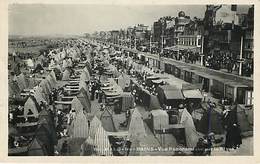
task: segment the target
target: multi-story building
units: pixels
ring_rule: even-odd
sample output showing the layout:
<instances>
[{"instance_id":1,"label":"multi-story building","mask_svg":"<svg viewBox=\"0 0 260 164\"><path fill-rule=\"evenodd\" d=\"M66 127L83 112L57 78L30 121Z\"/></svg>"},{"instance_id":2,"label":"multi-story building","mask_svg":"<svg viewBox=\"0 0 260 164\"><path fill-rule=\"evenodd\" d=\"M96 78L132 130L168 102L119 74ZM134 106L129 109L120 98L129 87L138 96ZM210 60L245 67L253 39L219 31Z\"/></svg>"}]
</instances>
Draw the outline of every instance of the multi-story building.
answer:
<instances>
[{"instance_id":1,"label":"multi-story building","mask_svg":"<svg viewBox=\"0 0 260 164\"><path fill-rule=\"evenodd\" d=\"M109 33L111 33L111 42L116 43L118 43L119 39L119 34L120 34L118 30L113 30Z\"/></svg>"},{"instance_id":2,"label":"multi-story building","mask_svg":"<svg viewBox=\"0 0 260 164\"><path fill-rule=\"evenodd\" d=\"M244 32L243 47L243 58L245 61L243 64L243 74L247 76L252 76L253 74L253 67L254 60L253 62L254 56L254 37L253 39L254 33L254 6L250 7L247 14Z\"/></svg>"},{"instance_id":3,"label":"multi-story building","mask_svg":"<svg viewBox=\"0 0 260 164\"><path fill-rule=\"evenodd\" d=\"M239 58L240 53L241 37L243 34L241 26L239 24L239 18L236 11L236 5L222 5L216 6L212 5L208 5L205 13L204 22L205 31L204 34L204 53L207 55L229 54L235 59Z\"/></svg>"},{"instance_id":4,"label":"multi-story building","mask_svg":"<svg viewBox=\"0 0 260 164\"><path fill-rule=\"evenodd\" d=\"M189 16L186 16L184 12L182 11L181 10L178 14L178 17L175 18L175 22L174 37L174 45L178 44L179 40L179 36L183 34L184 30L186 25L190 23L191 20Z\"/></svg>"},{"instance_id":5,"label":"multi-story building","mask_svg":"<svg viewBox=\"0 0 260 164\"><path fill-rule=\"evenodd\" d=\"M153 42L157 42L159 48L165 47L166 43L166 41L169 37L168 38L166 27L167 29L167 25L169 22L174 20L174 18L170 16L165 16L167 17L161 17L158 21L154 22L153 27Z\"/></svg>"},{"instance_id":6,"label":"multi-story building","mask_svg":"<svg viewBox=\"0 0 260 164\"><path fill-rule=\"evenodd\" d=\"M203 21L198 19L197 19L193 21L188 22L190 23L188 25L187 23L184 27L183 33L178 36L178 41L177 46L178 44L179 49L183 49L188 51L200 53L201 51L202 43L203 25Z\"/></svg>"},{"instance_id":7,"label":"multi-story building","mask_svg":"<svg viewBox=\"0 0 260 164\"><path fill-rule=\"evenodd\" d=\"M165 35L166 35L165 39L166 45L164 46L169 47L174 46L175 42L174 32L175 28L175 18L173 18L173 20L167 22L166 26Z\"/></svg>"},{"instance_id":8,"label":"multi-story building","mask_svg":"<svg viewBox=\"0 0 260 164\"><path fill-rule=\"evenodd\" d=\"M247 59L251 59L253 58L254 50L254 41L253 37L254 33L254 6L253 6L250 8L249 9L246 20L246 25L244 33L243 54L243 58Z\"/></svg>"},{"instance_id":9,"label":"multi-story building","mask_svg":"<svg viewBox=\"0 0 260 164\"><path fill-rule=\"evenodd\" d=\"M134 27L135 37L139 40L143 41L147 39L150 39L148 38L147 37L148 26L146 26L142 24L138 24L138 25Z\"/></svg>"}]
</instances>

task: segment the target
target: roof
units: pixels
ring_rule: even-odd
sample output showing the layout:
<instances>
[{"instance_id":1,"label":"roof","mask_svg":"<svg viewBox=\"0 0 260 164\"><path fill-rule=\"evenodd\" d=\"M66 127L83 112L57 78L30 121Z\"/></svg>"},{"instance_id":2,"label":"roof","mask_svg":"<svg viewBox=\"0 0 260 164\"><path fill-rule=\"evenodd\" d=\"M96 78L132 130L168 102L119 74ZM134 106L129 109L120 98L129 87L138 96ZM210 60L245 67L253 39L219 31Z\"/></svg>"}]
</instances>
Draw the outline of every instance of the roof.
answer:
<instances>
[{"instance_id":1,"label":"roof","mask_svg":"<svg viewBox=\"0 0 260 164\"><path fill-rule=\"evenodd\" d=\"M152 80L152 82L158 84L163 82L163 80L161 79L157 79L159 80Z\"/></svg>"},{"instance_id":2,"label":"roof","mask_svg":"<svg viewBox=\"0 0 260 164\"><path fill-rule=\"evenodd\" d=\"M182 90L166 90L168 91L164 91L165 97L165 98L169 100L172 99L184 99L183 95L181 91Z\"/></svg>"},{"instance_id":3,"label":"roof","mask_svg":"<svg viewBox=\"0 0 260 164\"><path fill-rule=\"evenodd\" d=\"M150 102L149 109L151 110L156 109L160 109L161 107L157 96L151 95L150 96Z\"/></svg>"},{"instance_id":4,"label":"roof","mask_svg":"<svg viewBox=\"0 0 260 164\"><path fill-rule=\"evenodd\" d=\"M161 85L163 86L158 86L158 89L162 89L163 91L170 90L177 90L177 88L175 86L171 85Z\"/></svg>"},{"instance_id":5,"label":"roof","mask_svg":"<svg viewBox=\"0 0 260 164\"><path fill-rule=\"evenodd\" d=\"M200 90L196 89L197 90L184 90L182 91L185 98L193 98L202 99L203 97Z\"/></svg>"},{"instance_id":6,"label":"roof","mask_svg":"<svg viewBox=\"0 0 260 164\"><path fill-rule=\"evenodd\" d=\"M151 113L153 116L160 116L165 115L163 116L168 116L167 112L164 110L159 110L161 109L157 110L152 110Z\"/></svg>"}]
</instances>

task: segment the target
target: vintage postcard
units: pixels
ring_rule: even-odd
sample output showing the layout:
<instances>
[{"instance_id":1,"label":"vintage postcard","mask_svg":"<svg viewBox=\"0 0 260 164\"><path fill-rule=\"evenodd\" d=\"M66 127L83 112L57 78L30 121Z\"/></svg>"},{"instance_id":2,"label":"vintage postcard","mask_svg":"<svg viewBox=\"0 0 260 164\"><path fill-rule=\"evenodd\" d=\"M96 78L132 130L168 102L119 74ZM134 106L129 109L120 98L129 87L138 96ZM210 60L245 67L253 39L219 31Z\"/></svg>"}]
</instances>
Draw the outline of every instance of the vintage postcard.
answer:
<instances>
[{"instance_id":1,"label":"vintage postcard","mask_svg":"<svg viewBox=\"0 0 260 164\"><path fill-rule=\"evenodd\" d=\"M256 111L257 99L257 89L255 83L258 76L257 65L257 39L259 31L257 19L259 7L259 1L233 1L228 3L215 1L195 1L190 3L167 1L158 2L148 1L109 1L105 3L92 1L58 1L54 2L32 1L3 2L3 21L1 31L3 44L1 48L1 89L2 93L1 104L1 122L2 140L1 155L4 161L25 162L29 161L40 162L46 161L59 162L98 162L105 159L111 162L169 162L180 161L184 163L207 162L215 163L233 161L252 163L260 162L257 158L257 116Z\"/></svg>"}]
</instances>

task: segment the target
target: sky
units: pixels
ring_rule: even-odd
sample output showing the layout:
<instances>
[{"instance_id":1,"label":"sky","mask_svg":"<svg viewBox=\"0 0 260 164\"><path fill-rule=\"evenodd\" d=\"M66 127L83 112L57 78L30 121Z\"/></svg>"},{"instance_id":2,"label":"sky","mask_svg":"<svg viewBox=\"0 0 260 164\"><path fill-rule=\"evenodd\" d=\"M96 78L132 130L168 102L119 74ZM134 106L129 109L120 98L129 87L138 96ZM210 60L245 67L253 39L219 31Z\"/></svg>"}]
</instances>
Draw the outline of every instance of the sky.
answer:
<instances>
[{"instance_id":1,"label":"sky","mask_svg":"<svg viewBox=\"0 0 260 164\"><path fill-rule=\"evenodd\" d=\"M106 5L74 4L64 4L66 5L58 4L13 4L9 6L8 13L9 35L67 35L74 35L88 33L92 33L96 31L104 31L122 29L139 24L144 24L150 26L162 16L177 16L178 12L182 10L187 15L192 18L194 17L203 18L206 9L206 5L133 5L129 6L123 5ZM242 12L247 12L248 6L241 6L237 9Z\"/></svg>"}]
</instances>

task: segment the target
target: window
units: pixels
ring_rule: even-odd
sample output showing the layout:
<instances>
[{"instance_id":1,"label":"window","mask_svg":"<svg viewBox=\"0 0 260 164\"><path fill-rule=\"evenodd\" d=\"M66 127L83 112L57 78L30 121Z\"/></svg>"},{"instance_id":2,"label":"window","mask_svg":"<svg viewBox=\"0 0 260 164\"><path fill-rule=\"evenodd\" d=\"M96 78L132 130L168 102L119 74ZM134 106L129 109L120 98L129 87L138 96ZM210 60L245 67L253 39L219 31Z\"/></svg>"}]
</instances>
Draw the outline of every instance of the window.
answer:
<instances>
[{"instance_id":1,"label":"window","mask_svg":"<svg viewBox=\"0 0 260 164\"><path fill-rule=\"evenodd\" d=\"M253 91L246 91L246 105L253 105Z\"/></svg>"},{"instance_id":2,"label":"window","mask_svg":"<svg viewBox=\"0 0 260 164\"><path fill-rule=\"evenodd\" d=\"M201 46L201 38L199 38L198 41L197 45L200 46Z\"/></svg>"}]
</instances>

